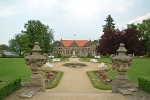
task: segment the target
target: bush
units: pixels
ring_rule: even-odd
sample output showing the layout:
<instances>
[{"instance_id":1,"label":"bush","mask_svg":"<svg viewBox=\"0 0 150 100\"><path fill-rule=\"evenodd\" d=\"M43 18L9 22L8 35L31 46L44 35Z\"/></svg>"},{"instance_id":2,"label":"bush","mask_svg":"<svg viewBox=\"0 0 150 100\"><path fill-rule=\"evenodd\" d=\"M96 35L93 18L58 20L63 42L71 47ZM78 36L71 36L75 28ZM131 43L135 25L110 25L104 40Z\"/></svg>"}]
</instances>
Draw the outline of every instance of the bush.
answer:
<instances>
[{"instance_id":1,"label":"bush","mask_svg":"<svg viewBox=\"0 0 150 100\"><path fill-rule=\"evenodd\" d=\"M58 57L59 58L61 58L61 54L59 52Z\"/></svg>"},{"instance_id":2,"label":"bush","mask_svg":"<svg viewBox=\"0 0 150 100\"><path fill-rule=\"evenodd\" d=\"M84 56L80 56L79 58L84 58Z\"/></svg>"},{"instance_id":3,"label":"bush","mask_svg":"<svg viewBox=\"0 0 150 100\"><path fill-rule=\"evenodd\" d=\"M6 56L5 54L1 57L0 58L24 58L24 56Z\"/></svg>"},{"instance_id":4,"label":"bush","mask_svg":"<svg viewBox=\"0 0 150 100\"><path fill-rule=\"evenodd\" d=\"M18 57L23 58L24 58L24 54L22 54Z\"/></svg>"},{"instance_id":5,"label":"bush","mask_svg":"<svg viewBox=\"0 0 150 100\"><path fill-rule=\"evenodd\" d=\"M150 57L150 53L146 56L149 57Z\"/></svg>"},{"instance_id":6,"label":"bush","mask_svg":"<svg viewBox=\"0 0 150 100\"><path fill-rule=\"evenodd\" d=\"M147 55L143 55L143 58L147 58Z\"/></svg>"},{"instance_id":7,"label":"bush","mask_svg":"<svg viewBox=\"0 0 150 100\"><path fill-rule=\"evenodd\" d=\"M6 55L4 54L2 54L2 58L6 58Z\"/></svg>"},{"instance_id":8,"label":"bush","mask_svg":"<svg viewBox=\"0 0 150 100\"><path fill-rule=\"evenodd\" d=\"M21 87L21 78L17 79L13 79L3 78L4 79L0 79L1 80L0 85L0 100L2 100L8 96L8 95L17 90Z\"/></svg>"},{"instance_id":9,"label":"bush","mask_svg":"<svg viewBox=\"0 0 150 100\"><path fill-rule=\"evenodd\" d=\"M110 58L110 55L108 54L106 54L106 58Z\"/></svg>"},{"instance_id":10,"label":"bush","mask_svg":"<svg viewBox=\"0 0 150 100\"><path fill-rule=\"evenodd\" d=\"M64 58L69 58L71 56L64 56Z\"/></svg>"},{"instance_id":11,"label":"bush","mask_svg":"<svg viewBox=\"0 0 150 100\"><path fill-rule=\"evenodd\" d=\"M88 53L87 58L91 58L91 54L89 54Z\"/></svg>"},{"instance_id":12,"label":"bush","mask_svg":"<svg viewBox=\"0 0 150 100\"><path fill-rule=\"evenodd\" d=\"M139 88L140 89L146 92L150 93L150 79L144 78L138 78L138 82Z\"/></svg>"}]
</instances>

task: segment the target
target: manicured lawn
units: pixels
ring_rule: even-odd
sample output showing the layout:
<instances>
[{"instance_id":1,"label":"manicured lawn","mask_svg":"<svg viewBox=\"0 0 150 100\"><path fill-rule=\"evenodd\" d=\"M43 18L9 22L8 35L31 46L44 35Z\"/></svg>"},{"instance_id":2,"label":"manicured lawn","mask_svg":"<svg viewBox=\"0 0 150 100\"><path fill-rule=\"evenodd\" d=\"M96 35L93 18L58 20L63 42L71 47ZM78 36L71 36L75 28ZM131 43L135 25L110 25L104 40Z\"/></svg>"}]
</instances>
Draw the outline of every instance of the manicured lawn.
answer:
<instances>
[{"instance_id":1,"label":"manicured lawn","mask_svg":"<svg viewBox=\"0 0 150 100\"><path fill-rule=\"evenodd\" d=\"M99 58L101 59L97 59L97 60L99 63L104 62L108 62L108 63L112 61L108 58ZM90 59L95 59L93 58L86 58L86 60L82 59L84 58L79 58L80 61L86 62L86 61L90 62Z\"/></svg>"},{"instance_id":2,"label":"manicured lawn","mask_svg":"<svg viewBox=\"0 0 150 100\"><path fill-rule=\"evenodd\" d=\"M0 78L21 78L21 81L24 82L28 82L30 77L32 74L31 70L30 69L25 63L25 62L24 58L0 58ZM70 59L68 58L64 59L67 61ZM50 58L49 60L51 60Z\"/></svg>"},{"instance_id":3,"label":"manicured lawn","mask_svg":"<svg viewBox=\"0 0 150 100\"><path fill-rule=\"evenodd\" d=\"M25 63L25 62L24 58L0 58L0 78L21 78L22 83L23 82L25 82L29 81L29 78L32 74L31 70L29 68Z\"/></svg>"},{"instance_id":4,"label":"manicured lawn","mask_svg":"<svg viewBox=\"0 0 150 100\"><path fill-rule=\"evenodd\" d=\"M137 83L138 83L138 77L145 77L149 79L150 79L150 58L137 58L133 59L133 60L129 70L126 74L132 82ZM110 58L101 58L96 60L98 60L98 63L104 62L104 63L106 62L111 63L111 62ZM110 78L114 78L117 74L117 71L113 71L106 73ZM89 60L93 58L86 58L86 62L87 61L91 61ZM85 61L83 58L80 58L80 61Z\"/></svg>"},{"instance_id":5,"label":"manicured lawn","mask_svg":"<svg viewBox=\"0 0 150 100\"><path fill-rule=\"evenodd\" d=\"M133 59L133 61L128 72L126 74L130 79L132 82L137 83L138 83L138 77L146 77L150 79L150 59L146 58L148 59L144 58L142 59ZM112 78L116 76L117 74L117 72L115 71L111 71L113 72L108 72L107 75L108 75Z\"/></svg>"}]
</instances>

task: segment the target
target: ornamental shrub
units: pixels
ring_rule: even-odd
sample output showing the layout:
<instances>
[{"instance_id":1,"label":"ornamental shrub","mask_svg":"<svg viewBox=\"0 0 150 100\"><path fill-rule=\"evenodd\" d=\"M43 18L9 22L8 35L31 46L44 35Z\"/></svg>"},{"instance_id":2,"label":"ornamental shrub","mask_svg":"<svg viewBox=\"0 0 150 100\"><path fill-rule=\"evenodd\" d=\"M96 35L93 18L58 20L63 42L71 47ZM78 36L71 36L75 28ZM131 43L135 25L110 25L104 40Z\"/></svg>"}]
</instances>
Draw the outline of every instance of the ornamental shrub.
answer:
<instances>
[{"instance_id":1,"label":"ornamental shrub","mask_svg":"<svg viewBox=\"0 0 150 100\"><path fill-rule=\"evenodd\" d=\"M140 89L146 92L150 93L150 79L146 78L145 78L141 77L143 78L138 78L138 82L139 88Z\"/></svg>"},{"instance_id":2,"label":"ornamental shrub","mask_svg":"<svg viewBox=\"0 0 150 100\"><path fill-rule=\"evenodd\" d=\"M8 96L13 92L17 90L21 87L21 78L17 79L11 79L5 78L1 79L0 77L1 82L0 83L0 100L2 100Z\"/></svg>"},{"instance_id":3,"label":"ornamental shrub","mask_svg":"<svg viewBox=\"0 0 150 100\"><path fill-rule=\"evenodd\" d=\"M59 58L61 58L61 54L59 52L58 57Z\"/></svg>"}]
</instances>

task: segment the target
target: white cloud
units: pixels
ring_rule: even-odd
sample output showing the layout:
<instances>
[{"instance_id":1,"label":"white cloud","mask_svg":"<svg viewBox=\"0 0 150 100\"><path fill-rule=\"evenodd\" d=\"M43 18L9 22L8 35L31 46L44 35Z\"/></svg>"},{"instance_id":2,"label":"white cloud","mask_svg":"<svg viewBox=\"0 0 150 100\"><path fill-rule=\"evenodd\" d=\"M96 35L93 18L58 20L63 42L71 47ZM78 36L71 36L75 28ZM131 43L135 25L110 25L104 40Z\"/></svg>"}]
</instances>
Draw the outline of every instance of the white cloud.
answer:
<instances>
[{"instance_id":1,"label":"white cloud","mask_svg":"<svg viewBox=\"0 0 150 100\"><path fill-rule=\"evenodd\" d=\"M123 23L119 23L121 24L116 24L115 27L121 30L124 29L126 29L127 25Z\"/></svg>"},{"instance_id":2,"label":"white cloud","mask_svg":"<svg viewBox=\"0 0 150 100\"><path fill-rule=\"evenodd\" d=\"M72 15L78 17L86 17L91 16L98 12L99 8L98 10L98 1L96 0L72 0L68 2L64 7L64 9Z\"/></svg>"},{"instance_id":3,"label":"white cloud","mask_svg":"<svg viewBox=\"0 0 150 100\"><path fill-rule=\"evenodd\" d=\"M100 37L100 36L103 32L102 31L102 27L105 23L105 21L104 21L107 16L107 14L115 15L114 19L118 19L118 24L114 25L117 27L121 30L121 29L126 27L126 20L131 16L126 14L126 13L130 12L133 14L132 10L140 10L139 6L138 4L136 9L130 10L133 5L134 8L133 4L137 3L143 0L5 0L1 0L0 5L0 17L7 17L6 21L2 19L4 18L0 18L1 22L1 24L0 25L4 27L3 30L0 30L0 33L7 33L5 37L10 38L7 36L13 37L12 34L16 34L22 30L22 27L18 29L18 26L23 26L26 21L30 19L40 20L43 23L50 26L50 28L54 29L55 33L54 34L56 41L57 39L66 38L71 39L71 35L74 39L73 35L76 34L76 38L79 39L92 39ZM138 21L143 19L143 17L140 17L135 20L131 21L133 22ZM4 22L7 27L6 26L5 28L3 24ZM10 17L8 16L13 16L11 15L15 15L14 17ZM16 28L12 28L12 26L16 26ZM144 12L139 12L140 15ZM122 19L122 14L124 20L119 20ZM125 16L123 15L127 15L127 17ZM14 29L13 31L10 29ZM123 13L126 12L125 14Z\"/></svg>"},{"instance_id":4,"label":"white cloud","mask_svg":"<svg viewBox=\"0 0 150 100\"><path fill-rule=\"evenodd\" d=\"M5 6L0 6L0 17L6 17L17 14L18 12L15 6L3 7Z\"/></svg>"},{"instance_id":5,"label":"white cloud","mask_svg":"<svg viewBox=\"0 0 150 100\"><path fill-rule=\"evenodd\" d=\"M128 10L132 5L135 1L138 2L135 0L103 0L102 4L103 2L102 8L103 10L112 11L123 12L121 13L128 11Z\"/></svg>"},{"instance_id":6,"label":"white cloud","mask_svg":"<svg viewBox=\"0 0 150 100\"><path fill-rule=\"evenodd\" d=\"M129 24L136 23L134 24L140 23L145 19L150 18L150 13L145 14L147 15L141 16L140 16L134 19L127 22L127 24Z\"/></svg>"},{"instance_id":7,"label":"white cloud","mask_svg":"<svg viewBox=\"0 0 150 100\"><path fill-rule=\"evenodd\" d=\"M26 15L43 16L51 14L55 14L61 12L68 16L81 17L90 17L95 15L103 10L112 11L123 12L128 11L128 9L133 3L134 1L138 2L135 0L62 0L64 1L58 0L24 0L26 1L14 2L16 3L12 5L8 4L6 5L10 5L10 7L6 7L1 10L0 11L0 16L10 16L14 14L17 14L20 10L20 12L24 12ZM17 10L16 12L16 8L18 8Z\"/></svg>"},{"instance_id":8,"label":"white cloud","mask_svg":"<svg viewBox=\"0 0 150 100\"><path fill-rule=\"evenodd\" d=\"M47 15L53 11L51 10L55 10L52 8L58 5L58 4L57 0L27 0L23 3L22 3L21 7L22 5L24 10L27 14L38 16L37 15L41 16L39 15L43 16Z\"/></svg>"}]
</instances>

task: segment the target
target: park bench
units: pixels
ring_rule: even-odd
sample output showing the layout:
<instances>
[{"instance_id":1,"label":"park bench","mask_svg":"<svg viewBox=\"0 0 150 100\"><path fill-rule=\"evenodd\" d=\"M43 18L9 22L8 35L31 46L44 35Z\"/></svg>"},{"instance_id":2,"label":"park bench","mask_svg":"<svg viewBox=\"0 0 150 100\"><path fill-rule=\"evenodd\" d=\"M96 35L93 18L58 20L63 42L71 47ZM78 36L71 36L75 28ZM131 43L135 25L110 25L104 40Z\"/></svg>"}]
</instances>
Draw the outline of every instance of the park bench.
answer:
<instances>
[{"instance_id":1,"label":"park bench","mask_svg":"<svg viewBox=\"0 0 150 100\"><path fill-rule=\"evenodd\" d=\"M95 58L100 58L100 56L95 56Z\"/></svg>"},{"instance_id":2,"label":"park bench","mask_svg":"<svg viewBox=\"0 0 150 100\"><path fill-rule=\"evenodd\" d=\"M56 62L60 62L60 60L61 59L55 58L51 61Z\"/></svg>"},{"instance_id":3,"label":"park bench","mask_svg":"<svg viewBox=\"0 0 150 100\"><path fill-rule=\"evenodd\" d=\"M97 59L90 59L91 62L96 63L97 63Z\"/></svg>"},{"instance_id":4,"label":"park bench","mask_svg":"<svg viewBox=\"0 0 150 100\"><path fill-rule=\"evenodd\" d=\"M105 64L103 62L100 64L98 64L98 69L103 68Z\"/></svg>"},{"instance_id":5,"label":"park bench","mask_svg":"<svg viewBox=\"0 0 150 100\"><path fill-rule=\"evenodd\" d=\"M53 68L53 64L51 64L48 62L46 62L46 67L49 67L50 69Z\"/></svg>"}]
</instances>

